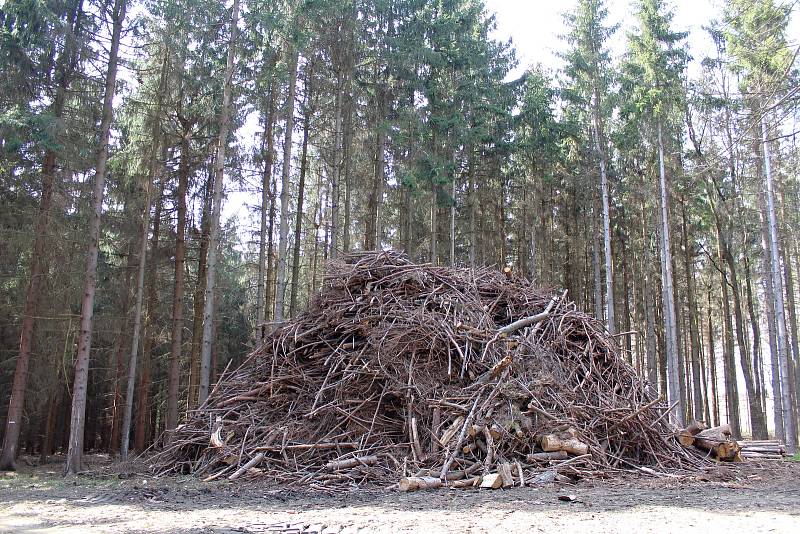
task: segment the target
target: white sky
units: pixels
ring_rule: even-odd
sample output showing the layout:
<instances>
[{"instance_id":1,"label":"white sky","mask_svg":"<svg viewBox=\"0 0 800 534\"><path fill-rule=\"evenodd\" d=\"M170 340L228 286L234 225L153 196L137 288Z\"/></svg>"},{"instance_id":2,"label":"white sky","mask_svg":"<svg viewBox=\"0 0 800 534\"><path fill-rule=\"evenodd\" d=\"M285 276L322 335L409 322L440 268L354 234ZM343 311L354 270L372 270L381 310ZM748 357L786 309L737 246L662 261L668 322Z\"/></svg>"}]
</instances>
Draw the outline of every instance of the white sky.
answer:
<instances>
[{"instance_id":1,"label":"white sky","mask_svg":"<svg viewBox=\"0 0 800 534\"><path fill-rule=\"evenodd\" d=\"M573 9L577 0L485 0L488 11L496 13L498 29L495 37L503 40L511 38L516 48L520 72L530 65L540 63L548 68L558 68L561 63L555 54L566 45L559 37L566 33L562 14ZM688 43L696 65L707 54L711 53L713 44L703 29L711 20L721 17L723 0L666 0L674 9L673 30L689 32ZM608 25L622 24L611 42L612 53L618 57L624 52L626 34L635 24L633 0L607 0L606 4L609 11ZM796 43L800 40L800 19L795 11L789 30L789 41Z\"/></svg>"}]
</instances>

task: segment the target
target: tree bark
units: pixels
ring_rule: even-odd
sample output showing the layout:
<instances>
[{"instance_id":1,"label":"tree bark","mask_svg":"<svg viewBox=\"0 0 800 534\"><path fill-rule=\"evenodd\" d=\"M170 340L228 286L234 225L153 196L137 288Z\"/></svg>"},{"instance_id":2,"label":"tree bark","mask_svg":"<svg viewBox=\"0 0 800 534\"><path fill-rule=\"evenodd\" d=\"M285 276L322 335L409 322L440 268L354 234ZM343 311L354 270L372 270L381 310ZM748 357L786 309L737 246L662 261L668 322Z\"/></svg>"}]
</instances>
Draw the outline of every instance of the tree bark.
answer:
<instances>
[{"instance_id":1,"label":"tree bark","mask_svg":"<svg viewBox=\"0 0 800 534\"><path fill-rule=\"evenodd\" d=\"M224 76L222 106L219 119L219 133L215 163L214 197L211 216L203 320L203 330L200 377L198 391L198 405L203 405L208 395L211 370L211 355L213 340L213 325L215 309L214 295L217 258L219 245L220 225L223 198L225 157L229 127L232 85L235 66L235 56L238 31L239 0L234 0L232 10L230 26L230 36Z\"/></svg>"},{"instance_id":2,"label":"tree bark","mask_svg":"<svg viewBox=\"0 0 800 534\"><path fill-rule=\"evenodd\" d=\"M292 280L289 315L294 318L297 307L298 293L300 282L300 255L302 235L302 222L304 214L304 203L305 185L308 163L308 149L310 122L311 116L313 112L310 107L313 101L313 66L309 61L307 68L305 85L303 131L297 201L297 207L294 234L292 269Z\"/></svg>"},{"instance_id":3,"label":"tree bark","mask_svg":"<svg viewBox=\"0 0 800 534\"><path fill-rule=\"evenodd\" d=\"M339 200L340 180L342 157L342 114L343 98L342 81L338 78L334 106L334 145L332 153L333 157L333 164L330 189L331 208L330 219L330 257L334 259L338 257L339 251Z\"/></svg>"},{"instance_id":4,"label":"tree bark","mask_svg":"<svg viewBox=\"0 0 800 534\"><path fill-rule=\"evenodd\" d=\"M674 297L669 212L669 195L665 170L664 153L664 145L660 120L657 125L660 199L661 231L662 298L662 303L664 314L665 349L666 353L668 390L667 394L670 404L678 402L678 407L673 412L676 424L681 427L685 426L683 416L686 412L685 406L681 406L679 368L679 358L677 340L677 329Z\"/></svg>"},{"instance_id":5,"label":"tree bark","mask_svg":"<svg viewBox=\"0 0 800 534\"><path fill-rule=\"evenodd\" d=\"M296 48L291 44L287 43L288 64L289 72L288 94L286 104L286 120L280 202L281 206L280 218L275 303L275 321L279 323L283 321L284 315L286 285L289 221L289 200L291 181L292 136L294 127L294 114L297 74L298 53Z\"/></svg>"},{"instance_id":6,"label":"tree bark","mask_svg":"<svg viewBox=\"0 0 800 534\"><path fill-rule=\"evenodd\" d=\"M196 408L199 395L199 389L203 327L203 312L205 305L206 270L209 242L211 202L212 204L214 175L213 162L209 167L203 197L203 203L199 236L200 244L197 263L198 265L196 286L194 291L193 314L192 343L190 358L189 384L187 399L187 411Z\"/></svg>"},{"instance_id":7,"label":"tree bark","mask_svg":"<svg viewBox=\"0 0 800 534\"><path fill-rule=\"evenodd\" d=\"M776 333L777 346L780 369L781 392L780 401L784 425L785 439L788 454L793 455L797 452L797 442L796 423L793 416L790 395L791 386L790 381L790 367L787 338L783 286L783 280L780 267L781 257L779 252L776 213L771 166L766 116L762 112L761 121L761 132L763 148L763 157L768 228L770 267L770 275L773 282L774 300L771 304L775 311Z\"/></svg>"},{"instance_id":8,"label":"tree bark","mask_svg":"<svg viewBox=\"0 0 800 534\"><path fill-rule=\"evenodd\" d=\"M611 244L610 213L609 204L609 189L607 171L607 161L605 147L605 137L600 108L600 95L595 79L595 85L593 89L593 106L595 145L599 162L600 184L600 191L602 212L605 288L605 320L607 329L611 334L615 333L615 319L613 277L613 266Z\"/></svg>"},{"instance_id":9,"label":"tree bark","mask_svg":"<svg viewBox=\"0 0 800 534\"><path fill-rule=\"evenodd\" d=\"M30 263L30 275L21 320L19 345L6 420L2 452L0 454L0 470L14 470L23 418L29 368L43 280L47 271L46 250L56 169L57 153L49 148L45 153L42 166L42 183L39 208ZM82 15L82 0L73 1L68 23L70 30L65 39L65 46L57 61L56 72L57 80L55 96L50 112L55 120L60 121L63 116L67 93L75 68L75 38L78 32Z\"/></svg>"},{"instance_id":10,"label":"tree bark","mask_svg":"<svg viewBox=\"0 0 800 534\"><path fill-rule=\"evenodd\" d=\"M256 321L258 336L258 343L263 342L266 333L264 324L267 320L266 291L266 278L268 214L271 194L272 180L273 152L276 93L275 88L275 80L273 76L270 81L269 91L270 93L265 120L264 138L262 142L262 157L264 161L262 175L261 191L260 230L256 309ZM268 226L271 234L271 225Z\"/></svg>"},{"instance_id":11,"label":"tree bark","mask_svg":"<svg viewBox=\"0 0 800 534\"><path fill-rule=\"evenodd\" d=\"M384 91L379 85L378 76L374 73L376 87L374 124L375 132L375 152L373 160L373 181L368 200L367 215L365 222L365 237L364 246L365 250L374 250L380 247L380 242L382 233L381 224L381 205L383 201L383 192L385 185L385 161L384 157L386 136L383 125L384 109L383 111ZM377 62L375 68L377 72Z\"/></svg>"},{"instance_id":12,"label":"tree bark","mask_svg":"<svg viewBox=\"0 0 800 534\"><path fill-rule=\"evenodd\" d=\"M84 440L84 430L94 305L96 287L100 232L100 222L103 206L103 200L111 123L113 118L113 101L116 85L117 65L121 31L126 11L126 0L115 0L112 15L112 35L105 84L103 109L100 127L100 144L97 157L89 227L89 241L85 272L85 282L81 310L81 323L75 367L69 446L66 461L65 474L75 474L80 471Z\"/></svg>"},{"instance_id":13,"label":"tree bark","mask_svg":"<svg viewBox=\"0 0 800 534\"><path fill-rule=\"evenodd\" d=\"M170 355L168 377L167 410L165 424L165 430L170 431L177 427L178 417L178 406L181 372L181 363L183 336L183 307L185 288L185 260L186 252L185 235L187 220L187 209L186 198L188 186L190 163L191 138L193 125L190 120L182 120L183 128L181 139L181 156L178 175L178 185L176 195L177 211L172 312L171 350Z\"/></svg>"}]
</instances>

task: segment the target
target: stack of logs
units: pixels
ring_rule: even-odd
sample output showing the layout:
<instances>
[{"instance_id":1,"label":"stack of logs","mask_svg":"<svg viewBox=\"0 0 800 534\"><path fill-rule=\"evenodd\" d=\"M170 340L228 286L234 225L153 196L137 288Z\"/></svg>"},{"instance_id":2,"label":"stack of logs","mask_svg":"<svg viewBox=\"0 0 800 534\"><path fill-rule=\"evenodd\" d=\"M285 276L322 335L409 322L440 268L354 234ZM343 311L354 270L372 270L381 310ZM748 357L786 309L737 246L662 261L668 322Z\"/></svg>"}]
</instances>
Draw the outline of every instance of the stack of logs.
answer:
<instances>
[{"instance_id":1,"label":"stack of logs","mask_svg":"<svg viewBox=\"0 0 800 534\"><path fill-rule=\"evenodd\" d=\"M741 461L741 446L732 436L730 425L726 424L715 427L709 428L702 422L695 421L678 433L677 439L684 447L688 448L693 446L706 452L718 460L723 461Z\"/></svg>"},{"instance_id":2,"label":"stack of logs","mask_svg":"<svg viewBox=\"0 0 800 534\"><path fill-rule=\"evenodd\" d=\"M779 440L750 440L746 441L740 441L739 444L741 446L740 457L751 460L778 460L782 459L786 451L785 445Z\"/></svg>"},{"instance_id":3,"label":"stack of logs","mask_svg":"<svg viewBox=\"0 0 800 534\"><path fill-rule=\"evenodd\" d=\"M785 453L785 445L779 440L735 440L732 436L730 426L726 424L709 429L704 423L695 421L678 433L677 438L681 445L688 448L693 446L708 453L713 457L721 461L727 461L740 462L746 459L758 460L771 459L781 459Z\"/></svg>"}]
</instances>

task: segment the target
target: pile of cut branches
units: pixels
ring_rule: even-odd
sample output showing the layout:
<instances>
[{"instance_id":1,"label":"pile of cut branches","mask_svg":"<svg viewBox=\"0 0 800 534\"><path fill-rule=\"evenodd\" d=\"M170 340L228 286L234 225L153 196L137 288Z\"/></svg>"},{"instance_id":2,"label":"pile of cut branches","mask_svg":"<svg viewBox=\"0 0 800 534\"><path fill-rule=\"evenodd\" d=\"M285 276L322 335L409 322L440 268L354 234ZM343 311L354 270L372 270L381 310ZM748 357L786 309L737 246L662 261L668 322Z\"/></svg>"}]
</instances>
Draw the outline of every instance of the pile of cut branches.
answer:
<instances>
[{"instance_id":1,"label":"pile of cut branches","mask_svg":"<svg viewBox=\"0 0 800 534\"><path fill-rule=\"evenodd\" d=\"M375 482L395 482L402 476L407 489L445 484L505 486L533 481L550 473L560 477L607 476L621 470L641 470L653 474L695 470L707 464L701 455L680 446L667 419L668 406L657 397L620 355L618 346L599 322L579 310L561 293L536 289L525 278L491 269L462 269L415 263L397 252L354 253L330 264L322 289L302 314L282 325L237 369L224 373L205 404L166 439L167 445L155 458L156 473L192 473L207 479L261 476L276 482L322 487Z\"/></svg>"}]
</instances>

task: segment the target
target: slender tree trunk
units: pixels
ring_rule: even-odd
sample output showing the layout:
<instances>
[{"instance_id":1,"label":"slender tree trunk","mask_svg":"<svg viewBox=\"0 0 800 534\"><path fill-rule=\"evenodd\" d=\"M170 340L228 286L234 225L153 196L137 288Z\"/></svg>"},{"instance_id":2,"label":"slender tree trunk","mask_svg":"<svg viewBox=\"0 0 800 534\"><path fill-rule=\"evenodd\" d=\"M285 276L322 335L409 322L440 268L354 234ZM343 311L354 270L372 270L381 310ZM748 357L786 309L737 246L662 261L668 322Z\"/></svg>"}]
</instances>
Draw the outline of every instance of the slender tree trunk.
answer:
<instances>
[{"instance_id":1,"label":"slender tree trunk","mask_svg":"<svg viewBox=\"0 0 800 534\"><path fill-rule=\"evenodd\" d=\"M235 66L235 55L238 30L239 0L234 0L232 10L230 26L230 37L224 76L222 106L219 119L219 135L215 160L214 196L210 224L210 230L203 318L203 332L201 356L201 367L198 391L198 405L202 405L208 396L211 370L211 355L213 340L212 334L215 309L214 295L217 260L224 184L224 171L231 101L232 82Z\"/></svg>"},{"instance_id":2,"label":"slender tree trunk","mask_svg":"<svg viewBox=\"0 0 800 534\"><path fill-rule=\"evenodd\" d=\"M450 266L455 266L456 260L455 255L456 233L456 178L457 174L454 169L451 184L450 213L449 246L449 262Z\"/></svg>"},{"instance_id":3,"label":"slender tree trunk","mask_svg":"<svg viewBox=\"0 0 800 534\"><path fill-rule=\"evenodd\" d=\"M592 195L595 197L593 203L593 214L591 223L592 241L592 256L593 278L593 300L595 317L599 320L604 320L603 282L600 251L600 238L597 217L600 202L596 195Z\"/></svg>"},{"instance_id":4,"label":"slender tree trunk","mask_svg":"<svg viewBox=\"0 0 800 534\"><path fill-rule=\"evenodd\" d=\"M259 343L263 342L266 333L265 329L266 315L266 266L268 216L271 193L273 157L273 131L275 119L275 105L276 101L275 80L273 76L270 81L269 90L270 94L265 121L264 137L262 141L262 157L264 161L262 175L261 193L260 228L256 308L256 321Z\"/></svg>"},{"instance_id":5,"label":"slender tree trunk","mask_svg":"<svg viewBox=\"0 0 800 534\"><path fill-rule=\"evenodd\" d=\"M368 211L365 223L365 250L373 250L379 248L382 234L381 209L385 184L385 146L386 136L383 124L384 112L383 104L385 97L382 88L377 88L376 93L376 104L374 124L376 140L373 167L373 182L368 201ZM379 83L375 73L376 84ZM375 68L377 71L377 62Z\"/></svg>"},{"instance_id":6,"label":"slender tree trunk","mask_svg":"<svg viewBox=\"0 0 800 534\"><path fill-rule=\"evenodd\" d=\"M476 261L476 243L477 239L476 218L476 207L475 174L474 156L472 146L470 146L468 153L468 193L469 227L469 259L470 267L475 267ZM531 256L531 271L533 274L535 267L535 247L532 247Z\"/></svg>"},{"instance_id":7,"label":"slender tree trunk","mask_svg":"<svg viewBox=\"0 0 800 534\"><path fill-rule=\"evenodd\" d=\"M686 411L684 406L680 405L680 396L679 359L677 337L677 329L674 297L669 212L669 195L665 170L664 153L664 145L660 120L657 125L659 168L661 230L662 299L664 318L665 347L667 367L668 399L671 404L678 401L677 409L673 410L676 425L684 426L683 415Z\"/></svg>"},{"instance_id":8,"label":"slender tree trunk","mask_svg":"<svg viewBox=\"0 0 800 534\"><path fill-rule=\"evenodd\" d=\"M707 294L707 317L708 339L708 355L710 380L711 384L712 413L713 417L711 425L716 426L721 423L719 405L719 393L717 385L716 356L715 347L715 340L712 315L712 307L711 286L709 286Z\"/></svg>"},{"instance_id":9,"label":"slender tree trunk","mask_svg":"<svg viewBox=\"0 0 800 534\"><path fill-rule=\"evenodd\" d=\"M121 308L124 312L119 332L115 341L114 355L111 367L114 372L114 379L113 388L109 410L111 414L111 425L108 431L110 435L110 444L109 451L112 455L120 451L121 426L124 418L124 397L122 391L123 378L126 368L124 355L126 347L129 342L128 337L131 286L132 282L134 250L135 246L132 238L128 245L123 293L120 298ZM126 205L124 212L129 213Z\"/></svg>"},{"instance_id":10,"label":"slender tree trunk","mask_svg":"<svg viewBox=\"0 0 800 534\"><path fill-rule=\"evenodd\" d=\"M694 401L692 415L694 420L699 421L703 419L703 408L701 386L700 353L701 344L697 324L697 307L695 297L693 264L692 259L692 247L689 243L688 237L686 207L685 202L681 204L682 212L682 229L684 245L684 267L687 279L688 326L690 337L690 354L693 397Z\"/></svg>"},{"instance_id":11,"label":"slender tree trunk","mask_svg":"<svg viewBox=\"0 0 800 534\"><path fill-rule=\"evenodd\" d=\"M190 147L192 131L192 125L186 120L181 141L181 156L178 175L178 186L176 194L177 210L172 313L171 351L169 361L167 407L165 430L170 431L177 427L178 417L178 407L181 372L181 363L183 336L183 307L185 288L185 260L186 252L185 235L187 220L187 208L186 199L189 176Z\"/></svg>"},{"instance_id":12,"label":"slender tree trunk","mask_svg":"<svg viewBox=\"0 0 800 534\"><path fill-rule=\"evenodd\" d=\"M658 377L657 348L655 329L655 314L653 294L655 290L651 274L651 249L649 232L648 217L645 204L643 200L642 205L642 238L644 251L642 264L643 278L643 289L642 294L645 317L645 339L648 382L655 388L659 383Z\"/></svg>"},{"instance_id":13,"label":"slender tree trunk","mask_svg":"<svg viewBox=\"0 0 800 534\"><path fill-rule=\"evenodd\" d=\"M300 281L300 255L302 235L302 222L304 214L304 203L305 185L308 162L308 147L310 123L312 112L311 107L313 100L313 65L309 62L306 74L304 102L303 136L301 154L297 201L297 207L294 234L292 270L292 280L289 315L294 317L297 308L298 292Z\"/></svg>"},{"instance_id":14,"label":"slender tree trunk","mask_svg":"<svg viewBox=\"0 0 800 534\"><path fill-rule=\"evenodd\" d=\"M760 206L760 219L762 235L762 269L763 273L762 280L764 286L765 308L767 319L768 336L770 352L771 386L773 401L773 414L775 425L775 438L781 440L785 440L784 429L783 412L781 404L781 391L780 360L778 356L774 300L775 295L771 273L771 265L769 249L769 233L766 210L766 201L762 190L758 195Z\"/></svg>"},{"instance_id":15,"label":"slender tree trunk","mask_svg":"<svg viewBox=\"0 0 800 534\"><path fill-rule=\"evenodd\" d=\"M159 183L153 217L153 231L150 258L145 291L147 302L147 313L142 336L143 340L141 370L139 381L139 395L137 401L137 418L134 436L134 446L137 451L144 451L150 430L150 419L149 417L152 351L155 326L158 310L157 276L158 272L157 257L158 259L161 220L162 216L165 180L163 174L159 178ZM166 161L166 146L162 146L162 159Z\"/></svg>"},{"instance_id":16,"label":"slender tree trunk","mask_svg":"<svg viewBox=\"0 0 800 534\"><path fill-rule=\"evenodd\" d=\"M730 306L730 297L728 275L724 258L724 250L725 242L718 224L717 229L718 251L718 258L720 273L720 281L722 296L723 328L723 369L725 385L726 403L729 424L733 433L737 437L741 436L741 430L739 410L739 399L736 366L734 355L735 348L734 339L732 317Z\"/></svg>"},{"instance_id":17,"label":"slender tree trunk","mask_svg":"<svg viewBox=\"0 0 800 534\"><path fill-rule=\"evenodd\" d=\"M65 469L65 474L75 474L80 471L84 439L84 428L92 331L94 300L96 289L100 231L100 220L102 212L106 170L111 123L113 118L113 99L116 85L117 65L121 31L126 9L126 0L115 0L112 15L112 36L105 84L103 110L100 128L100 145L97 158L89 228L89 243L86 264L86 276L81 309L81 324L75 368L69 446Z\"/></svg>"},{"instance_id":18,"label":"slender tree trunk","mask_svg":"<svg viewBox=\"0 0 800 534\"><path fill-rule=\"evenodd\" d=\"M602 119L600 113L600 95L596 85L594 89L593 107L595 139L596 150L598 154L600 178L600 193L602 208L602 217L604 258L606 327L611 334L615 333L615 319L613 277L613 266L611 244L611 234L609 200L609 189L607 171L607 161L605 147L605 139Z\"/></svg>"},{"instance_id":19,"label":"slender tree trunk","mask_svg":"<svg viewBox=\"0 0 800 534\"><path fill-rule=\"evenodd\" d=\"M286 283L289 221L289 199L291 183L290 179L291 175L292 137L294 126L294 114L297 74L298 52L292 45L287 45L289 76L288 93L286 105L286 120L280 202L281 204L278 249L275 306L275 322L283 322L284 314Z\"/></svg>"},{"instance_id":20,"label":"slender tree trunk","mask_svg":"<svg viewBox=\"0 0 800 534\"><path fill-rule=\"evenodd\" d=\"M345 123L343 133L343 168L345 192L343 225L342 232L342 249L344 253L348 253L351 248L351 235L353 191L352 176L353 122L352 118L353 110L353 98L348 86L346 108ZM351 79L348 77L348 85Z\"/></svg>"},{"instance_id":21,"label":"slender tree trunk","mask_svg":"<svg viewBox=\"0 0 800 534\"><path fill-rule=\"evenodd\" d=\"M203 195L203 203L200 228L197 279L194 292L193 309L192 345L190 357L190 363L189 384L187 400L187 411L196 408L199 395L199 389L203 327L203 312L205 305L206 269L209 243L211 206L213 195L213 185L214 177L213 164L211 164L207 173L207 178Z\"/></svg>"},{"instance_id":22,"label":"slender tree trunk","mask_svg":"<svg viewBox=\"0 0 800 534\"><path fill-rule=\"evenodd\" d=\"M149 234L150 218L150 200L153 174L146 185L145 208L142 224L142 235L139 256L139 264L137 272L137 287L135 300L134 321L131 350L129 360L123 421L120 432L120 456L122 460L126 459L129 452L130 432L138 355L139 340L141 324L142 309L144 290L144 282L146 267L147 246ZM157 142L154 141L153 153L157 152Z\"/></svg>"},{"instance_id":23,"label":"slender tree trunk","mask_svg":"<svg viewBox=\"0 0 800 534\"><path fill-rule=\"evenodd\" d=\"M767 215L769 240L770 274L773 283L774 297L772 304L775 310L776 336L780 370L781 392L780 401L784 426L787 453L793 455L797 450L797 437L795 421L793 416L790 395L791 390L789 360L786 326L784 315L785 308L784 304L783 281L780 268L781 256L779 252L776 213L771 166L766 117L762 112L761 121L761 130L763 149L763 159L766 190Z\"/></svg>"},{"instance_id":24,"label":"slender tree trunk","mask_svg":"<svg viewBox=\"0 0 800 534\"><path fill-rule=\"evenodd\" d=\"M30 263L30 275L21 320L19 346L6 420L2 452L0 454L0 470L14 470L22 423L29 368L43 280L47 272L46 250L56 169L57 153L49 148L45 152L42 168L42 185L33 246ZM65 40L65 47L57 61L56 71L57 81L55 97L50 111L54 119L60 121L63 115L68 87L71 82L75 67L74 41L79 29L82 13L82 0L73 1L68 23L71 30Z\"/></svg>"},{"instance_id":25,"label":"slender tree trunk","mask_svg":"<svg viewBox=\"0 0 800 534\"><path fill-rule=\"evenodd\" d=\"M267 285L265 293L265 300L264 319L265 323L274 318L275 308L275 287L276 279L275 266L275 253L274 231L276 215L277 187L277 180L275 176L270 177L270 188L269 213L267 243ZM266 328L262 336L266 335L267 331Z\"/></svg>"},{"instance_id":26,"label":"slender tree trunk","mask_svg":"<svg viewBox=\"0 0 800 534\"><path fill-rule=\"evenodd\" d=\"M342 120L343 93L341 80L339 78L337 86L334 107L334 132L333 163L330 190L331 204L330 227L330 257L334 259L338 257L339 251L339 197L342 157Z\"/></svg>"},{"instance_id":27,"label":"slender tree trunk","mask_svg":"<svg viewBox=\"0 0 800 534\"><path fill-rule=\"evenodd\" d=\"M765 387L761 346L761 334L760 323L756 308L757 302L754 298L752 287L749 258L746 252L744 255L745 283L748 313L753 337L752 346L753 366L755 374L755 380L759 398L759 403L766 412L765 392L766 386Z\"/></svg>"}]
</instances>

